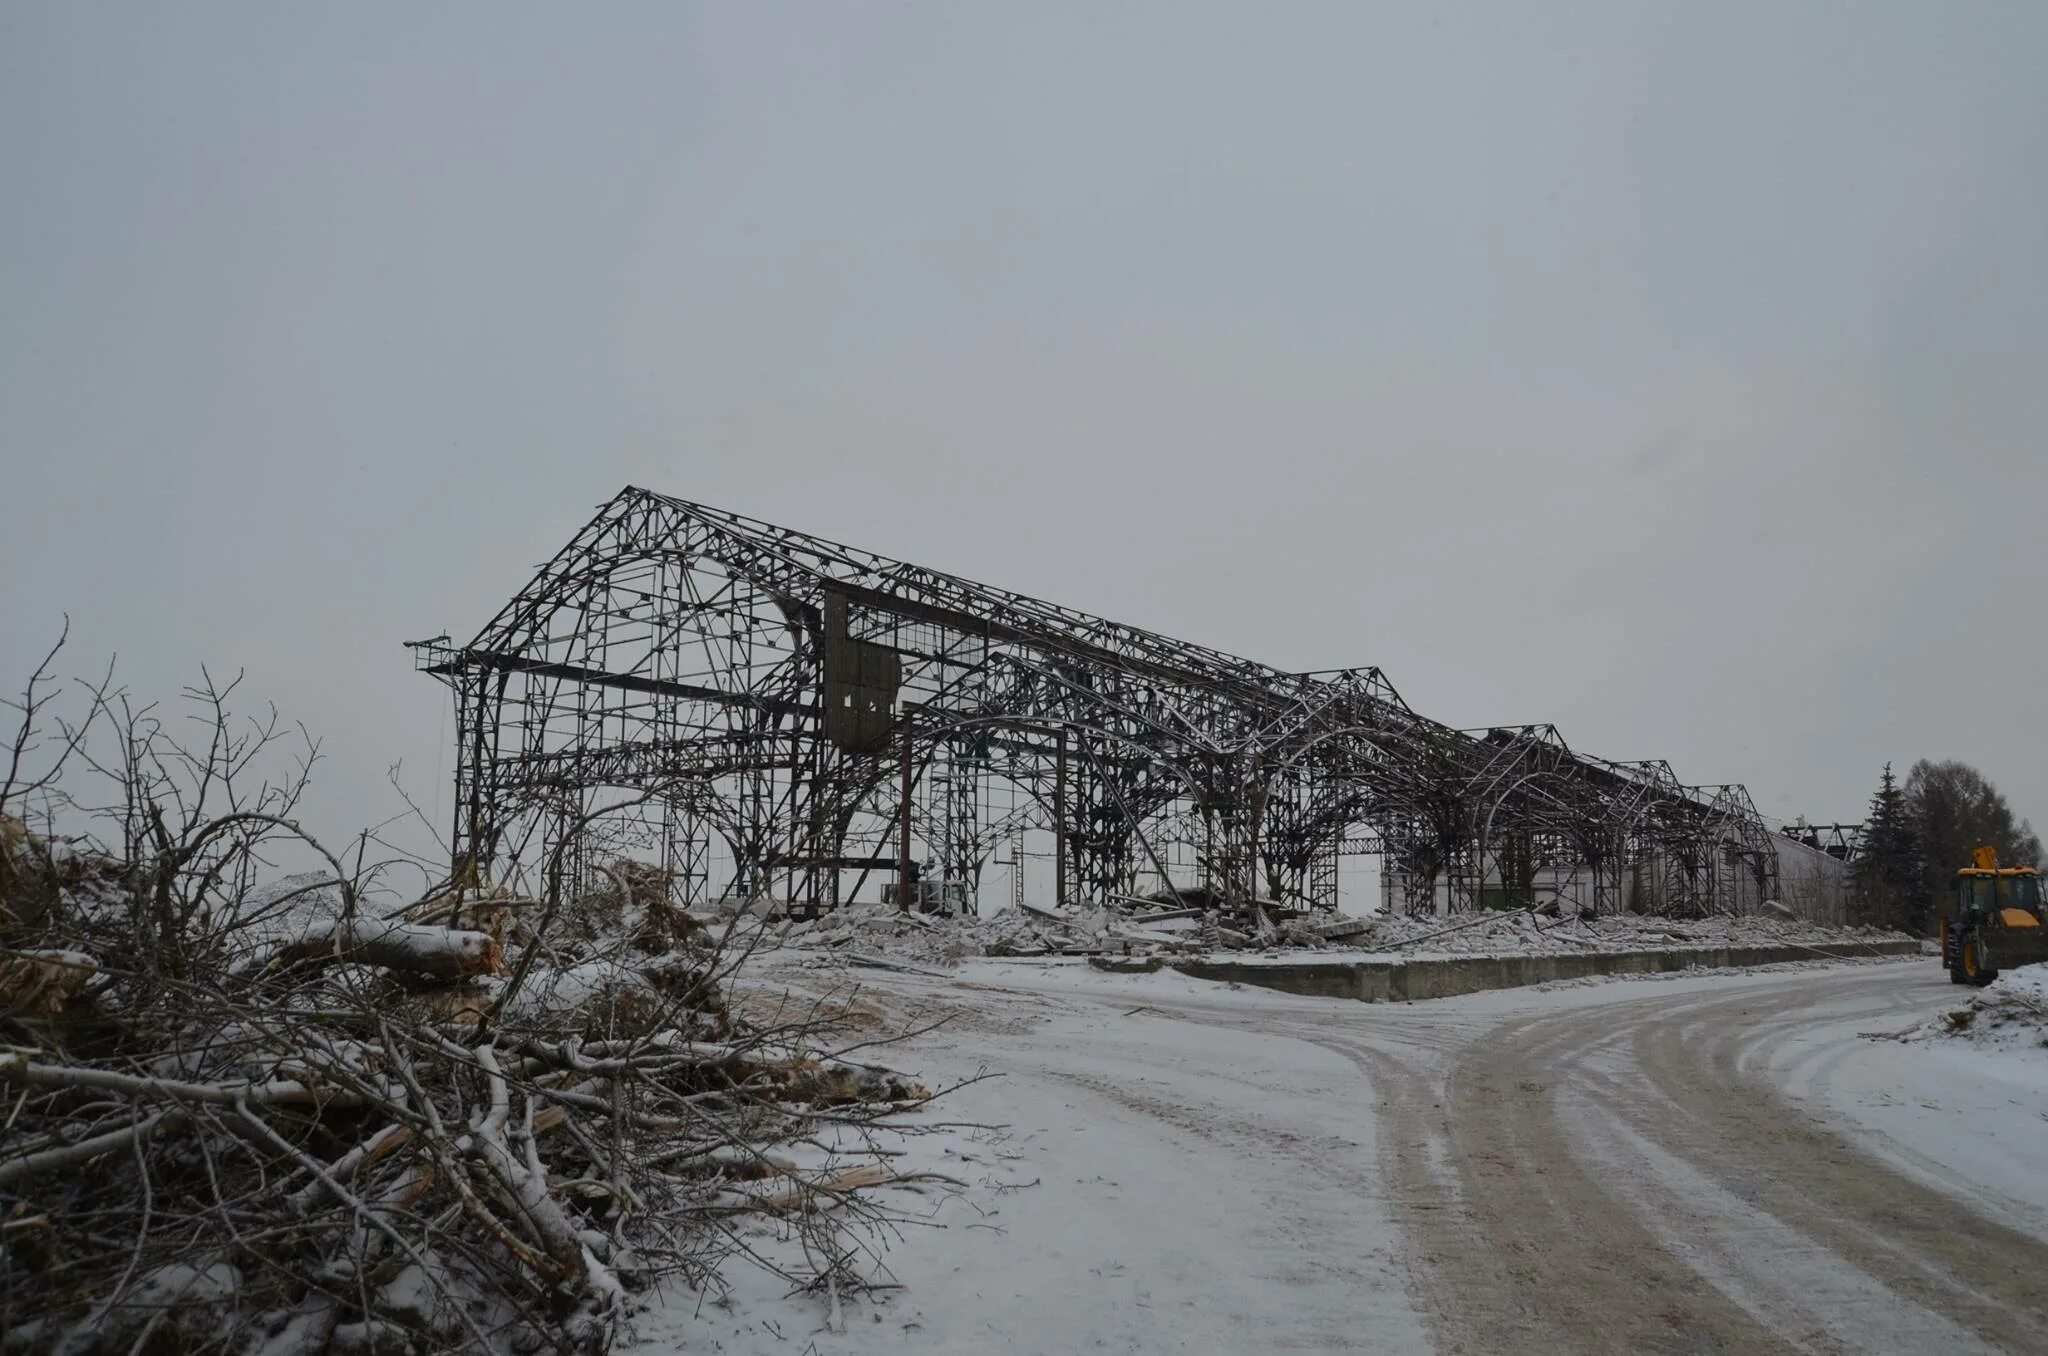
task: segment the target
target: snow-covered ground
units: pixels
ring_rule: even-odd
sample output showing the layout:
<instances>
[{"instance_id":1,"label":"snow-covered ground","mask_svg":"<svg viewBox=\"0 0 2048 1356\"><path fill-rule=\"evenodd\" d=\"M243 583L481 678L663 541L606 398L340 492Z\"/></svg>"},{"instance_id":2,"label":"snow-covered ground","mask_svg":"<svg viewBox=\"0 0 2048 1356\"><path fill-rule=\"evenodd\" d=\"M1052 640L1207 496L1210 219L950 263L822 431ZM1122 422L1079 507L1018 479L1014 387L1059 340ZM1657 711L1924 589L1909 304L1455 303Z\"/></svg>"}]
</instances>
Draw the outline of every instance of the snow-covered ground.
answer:
<instances>
[{"instance_id":1,"label":"snow-covered ground","mask_svg":"<svg viewBox=\"0 0 2048 1356\"><path fill-rule=\"evenodd\" d=\"M1155 1351L2048 1351L2048 1061L1957 1041L1899 1040L1959 1001L1932 960L1511 990L1417 1004L1368 1005L1205 983L1174 974L1108 975L1071 962L967 960L945 978L773 964L754 983L807 996L853 981L876 1028L949 1019L886 1057L934 1085L998 1071L934 1105L927 1118L969 1123L906 1142L905 1171L939 1171L968 1184L957 1195L882 1191L911 1220L869 1266L891 1289L856 1297L795 1296L762 1272L734 1272L735 1291L718 1305L681 1292L638 1324L648 1350L816 1353Z\"/></svg>"},{"instance_id":2,"label":"snow-covered ground","mask_svg":"<svg viewBox=\"0 0 2048 1356\"><path fill-rule=\"evenodd\" d=\"M2003 973L1983 989L1956 989L1952 1005L1913 1034L1913 1039L1995 1051L2008 1056L2029 1059L2048 1069L2048 965L2038 965Z\"/></svg>"}]
</instances>

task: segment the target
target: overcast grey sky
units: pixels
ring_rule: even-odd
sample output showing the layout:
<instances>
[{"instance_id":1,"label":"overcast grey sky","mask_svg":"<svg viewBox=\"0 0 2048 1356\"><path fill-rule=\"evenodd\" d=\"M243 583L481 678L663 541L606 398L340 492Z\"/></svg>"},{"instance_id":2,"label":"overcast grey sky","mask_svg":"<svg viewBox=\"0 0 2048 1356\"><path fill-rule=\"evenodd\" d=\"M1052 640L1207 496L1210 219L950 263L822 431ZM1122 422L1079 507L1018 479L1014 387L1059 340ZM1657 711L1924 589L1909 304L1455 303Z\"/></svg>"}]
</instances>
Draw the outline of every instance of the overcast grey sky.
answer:
<instances>
[{"instance_id":1,"label":"overcast grey sky","mask_svg":"<svg viewBox=\"0 0 2048 1356\"><path fill-rule=\"evenodd\" d=\"M1415 708L1458 725L1553 720L1577 747L1612 757L1666 756L1689 781L1745 780L1767 814L1858 818L1882 762L1945 755L1978 763L2038 825L2048 817L2048 545L2048 3L1052 6L0 5L0 672L12 685L69 610L81 669L116 649L131 687L165 695L209 661L327 738L315 821L332 830L384 815L392 761L431 799L450 725L442 688L411 671L402 639L474 631L605 497L636 482L1293 667L1380 664Z\"/></svg>"}]
</instances>

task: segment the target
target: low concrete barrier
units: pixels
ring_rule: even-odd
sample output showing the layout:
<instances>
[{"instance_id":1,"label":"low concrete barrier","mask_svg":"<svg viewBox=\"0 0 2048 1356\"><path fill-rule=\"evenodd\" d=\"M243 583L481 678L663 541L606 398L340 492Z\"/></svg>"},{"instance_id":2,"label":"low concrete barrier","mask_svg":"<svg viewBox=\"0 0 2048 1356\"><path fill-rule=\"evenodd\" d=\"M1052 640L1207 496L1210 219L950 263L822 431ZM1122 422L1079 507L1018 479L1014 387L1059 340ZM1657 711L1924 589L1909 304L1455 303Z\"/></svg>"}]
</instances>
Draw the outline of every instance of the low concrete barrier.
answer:
<instances>
[{"instance_id":1,"label":"low concrete barrier","mask_svg":"<svg viewBox=\"0 0 2048 1356\"><path fill-rule=\"evenodd\" d=\"M1597 976L1665 973L1695 968L1729 968L1803 961L1918 955L1920 942L1903 938L1895 941L1845 942L1821 948L1791 945L1704 947L1546 955L1437 957L1402 960L1307 960L1263 963L1206 959L1171 962L1175 969L1192 977L1249 984L1307 996L1351 998L1369 1002L1409 1001Z\"/></svg>"}]
</instances>

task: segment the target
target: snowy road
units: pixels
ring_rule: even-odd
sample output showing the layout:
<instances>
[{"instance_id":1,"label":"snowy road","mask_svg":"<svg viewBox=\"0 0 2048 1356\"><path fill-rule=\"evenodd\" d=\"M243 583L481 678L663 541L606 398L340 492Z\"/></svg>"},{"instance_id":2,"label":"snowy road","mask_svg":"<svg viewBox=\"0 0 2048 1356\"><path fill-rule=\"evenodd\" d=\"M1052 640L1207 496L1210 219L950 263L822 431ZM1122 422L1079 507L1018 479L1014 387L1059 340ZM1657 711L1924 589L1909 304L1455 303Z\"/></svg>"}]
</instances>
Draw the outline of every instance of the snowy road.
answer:
<instances>
[{"instance_id":1,"label":"snowy road","mask_svg":"<svg viewBox=\"0 0 2048 1356\"><path fill-rule=\"evenodd\" d=\"M884 1004L958 1010L956 1021L916 1047L931 1074L960 1076L984 1064L1008 1075L964 1090L951 1115L1010 1126L1007 1138L950 1140L947 1152L981 1188L893 1246L887 1264L906 1287L848 1325L770 1340L743 1305L723 1322L673 1331L693 1347L728 1350L941 1351L1835 1352L2043 1352L2048 1340L2048 1056L1951 1051L1864 1036L1900 1031L1953 1004L1957 992L1926 962L1522 990L1392 1007L1296 998L1179 979L972 962L956 982L889 977Z\"/></svg>"}]
</instances>

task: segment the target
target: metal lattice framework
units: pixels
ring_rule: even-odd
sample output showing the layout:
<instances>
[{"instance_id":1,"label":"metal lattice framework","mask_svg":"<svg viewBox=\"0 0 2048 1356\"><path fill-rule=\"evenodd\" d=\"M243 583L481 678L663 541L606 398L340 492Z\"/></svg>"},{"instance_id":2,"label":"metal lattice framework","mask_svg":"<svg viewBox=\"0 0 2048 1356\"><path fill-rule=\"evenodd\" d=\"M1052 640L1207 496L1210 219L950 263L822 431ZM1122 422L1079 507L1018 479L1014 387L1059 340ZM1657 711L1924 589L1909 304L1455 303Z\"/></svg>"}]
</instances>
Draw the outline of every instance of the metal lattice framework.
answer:
<instances>
[{"instance_id":1,"label":"metal lattice framework","mask_svg":"<svg viewBox=\"0 0 2048 1356\"><path fill-rule=\"evenodd\" d=\"M857 896L870 878L904 887L925 863L971 901L996 850L1006 845L1020 874L1026 839L1049 842L1056 900L1080 904L1166 885L1207 898L1334 907L1340 856L1378 853L1391 906L1420 912L1530 902L1546 891L1589 906L1690 914L1741 911L1774 894L1776 859L1765 824L1741 786L1685 786L1663 762L1616 763L1574 752L1550 725L1458 730L1416 714L1377 668L1294 673L702 505L631 487L612 499L469 643L416 642L420 666L452 687L459 719L454 846L458 879L475 879L552 842L573 871L577 838L610 812L632 820L691 895L725 889L818 910Z\"/></svg>"},{"instance_id":2,"label":"metal lattice framework","mask_svg":"<svg viewBox=\"0 0 2048 1356\"><path fill-rule=\"evenodd\" d=\"M1862 852L1865 826L1862 822L1814 824L1800 820L1788 825L1779 831L1784 837L1843 862L1855 862Z\"/></svg>"}]
</instances>

